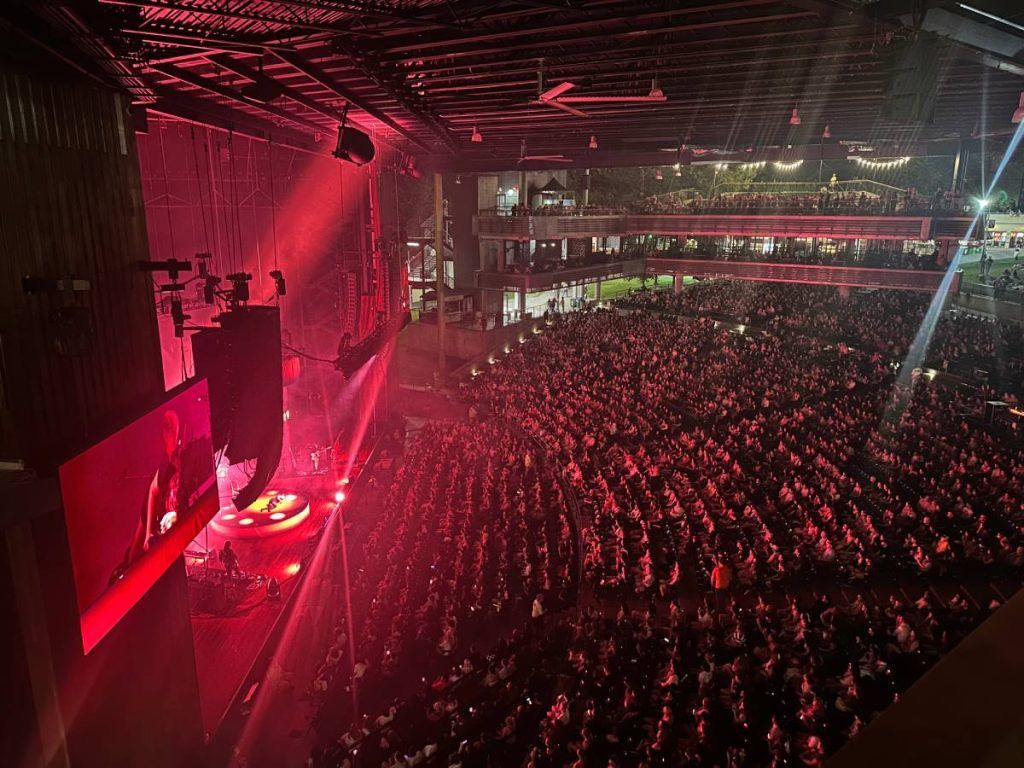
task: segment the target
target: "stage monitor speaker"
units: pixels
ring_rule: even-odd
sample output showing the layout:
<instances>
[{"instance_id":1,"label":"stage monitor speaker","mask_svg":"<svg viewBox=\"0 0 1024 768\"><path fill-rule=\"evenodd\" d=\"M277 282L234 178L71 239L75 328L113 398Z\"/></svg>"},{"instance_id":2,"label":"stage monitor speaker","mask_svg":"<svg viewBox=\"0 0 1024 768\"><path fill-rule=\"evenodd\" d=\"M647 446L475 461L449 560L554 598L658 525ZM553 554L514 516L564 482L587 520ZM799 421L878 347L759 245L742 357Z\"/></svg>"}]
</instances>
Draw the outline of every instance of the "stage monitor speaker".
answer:
<instances>
[{"instance_id":1,"label":"stage monitor speaker","mask_svg":"<svg viewBox=\"0 0 1024 768\"><path fill-rule=\"evenodd\" d=\"M266 486L279 463L283 436L283 390L279 310L275 307L256 306L237 308L220 316L220 327L205 329L193 336L192 343L196 377L207 377L210 392L212 431L215 446L223 447L230 464L256 459L258 463L249 485L238 493L234 503L241 508L254 501Z\"/></svg>"},{"instance_id":2,"label":"stage monitor speaker","mask_svg":"<svg viewBox=\"0 0 1024 768\"><path fill-rule=\"evenodd\" d=\"M894 45L890 50L888 70L883 99L882 113L885 118L903 123L931 123L934 115L940 63L945 47L935 36L919 33L915 38L905 43Z\"/></svg>"},{"instance_id":3,"label":"stage monitor speaker","mask_svg":"<svg viewBox=\"0 0 1024 768\"><path fill-rule=\"evenodd\" d=\"M339 134L336 148L332 154L336 157L359 166L365 165L373 160L375 156L375 146L369 135L357 129L347 126L342 126L339 130Z\"/></svg>"}]
</instances>

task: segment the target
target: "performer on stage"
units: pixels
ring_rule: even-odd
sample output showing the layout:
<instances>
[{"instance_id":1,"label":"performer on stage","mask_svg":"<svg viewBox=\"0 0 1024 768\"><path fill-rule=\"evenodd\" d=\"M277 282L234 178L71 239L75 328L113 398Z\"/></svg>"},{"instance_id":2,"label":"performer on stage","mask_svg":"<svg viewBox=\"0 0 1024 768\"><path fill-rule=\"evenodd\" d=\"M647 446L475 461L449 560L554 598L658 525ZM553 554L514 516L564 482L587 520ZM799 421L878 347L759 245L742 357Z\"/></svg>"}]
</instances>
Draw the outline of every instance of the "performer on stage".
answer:
<instances>
[{"instance_id":1,"label":"performer on stage","mask_svg":"<svg viewBox=\"0 0 1024 768\"><path fill-rule=\"evenodd\" d=\"M222 563L228 576L231 577L241 574L238 558L233 548L230 540L226 540L219 556Z\"/></svg>"}]
</instances>

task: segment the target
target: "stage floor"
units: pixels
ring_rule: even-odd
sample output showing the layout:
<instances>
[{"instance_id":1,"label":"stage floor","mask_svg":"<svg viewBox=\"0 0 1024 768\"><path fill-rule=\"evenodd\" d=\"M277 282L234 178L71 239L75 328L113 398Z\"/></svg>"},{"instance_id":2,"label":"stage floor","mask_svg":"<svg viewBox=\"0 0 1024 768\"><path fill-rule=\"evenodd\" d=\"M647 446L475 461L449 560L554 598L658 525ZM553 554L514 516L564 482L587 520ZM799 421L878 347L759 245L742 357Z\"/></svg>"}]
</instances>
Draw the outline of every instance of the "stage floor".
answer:
<instances>
[{"instance_id":1,"label":"stage floor","mask_svg":"<svg viewBox=\"0 0 1024 768\"><path fill-rule=\"evenodd\" d=\"M315 547L323 522L335 509L334 501L323 498L322 489L301 482L282 485L282 489L306 494L310 499L310 514L299 525L279 533L257 538L224 537L209 524L194 543L193 552L200 547L211 552L220 551L226 539L230 539L238 557L240 569L247 573L276 578L281 585L282 595L279 601L269 601L265 584L248 592L222 615L212 615L192 610L192 627L204 730L214 732L272 631L299 580L303 560ZM201 572L205 566L201 559L185 557L190 572ZM216 557L210 557L210 569L223 569ZM197 586L190 580L190 591Z\"/></svg>"}]
</instances>

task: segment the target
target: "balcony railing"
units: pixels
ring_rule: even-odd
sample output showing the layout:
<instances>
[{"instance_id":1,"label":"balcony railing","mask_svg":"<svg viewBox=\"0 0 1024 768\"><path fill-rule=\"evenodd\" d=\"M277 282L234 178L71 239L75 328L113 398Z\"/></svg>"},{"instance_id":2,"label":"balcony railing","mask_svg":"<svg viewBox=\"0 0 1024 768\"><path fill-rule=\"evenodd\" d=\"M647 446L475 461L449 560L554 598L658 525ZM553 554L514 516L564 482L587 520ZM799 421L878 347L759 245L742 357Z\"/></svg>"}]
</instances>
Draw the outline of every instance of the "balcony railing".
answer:
<instances>
[{"instance_id":1,"label":"balcony railing","mask_svg":"<svg viewBox=\"0 0 1024 768\"><path fill-rule=\"evenodd\" d=\"M645 260L641 258L630 260L561 269L553 271L530 273L498 272L477 272L477 288L491 290L524 291L528 292L549 290L557 286L595 282L599 280L623 277L639 277L645 273Z\"/></svg>"},{"instance_id":2,"label":"balcony railing","mask_svg":"<svg viewBox=\"0 0 1024 768\"><path fill-rule=\"evenodd\" d=\"M657 234L673 236L727 236L891 240L958 240L967 236L972 219L960 217L933 218L928 216L759 214L738 212L717 214L685 213L560 216L478 216L474 218L474 232L485 239L536 240Z\"/></svg>"},{"instance_id":3,"label":"balcony railing","mask_svg":"<svg viewBox=\"0 0 1024 768\"><path fill-rule=\"evenodd\" d=\"M704 277L728 277L736 279L857 287L897 289L933 292L941 288L946 273L937 271L863 267L848 267L817 265L750 262L733 262L653 257L647 259L647 270L658 274L679 274ZM959 286L961 273L957 271L946 288L950 292L956 292Z\"/></svg>"}]
</instances>

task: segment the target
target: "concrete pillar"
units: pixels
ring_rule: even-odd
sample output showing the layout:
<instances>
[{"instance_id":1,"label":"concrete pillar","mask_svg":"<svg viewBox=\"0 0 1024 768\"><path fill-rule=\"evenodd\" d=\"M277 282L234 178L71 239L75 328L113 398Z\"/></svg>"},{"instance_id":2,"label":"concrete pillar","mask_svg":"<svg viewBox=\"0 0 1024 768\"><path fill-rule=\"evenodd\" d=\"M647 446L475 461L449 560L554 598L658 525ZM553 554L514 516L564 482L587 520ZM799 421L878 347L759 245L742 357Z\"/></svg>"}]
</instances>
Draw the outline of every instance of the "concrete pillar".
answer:
<instances>
[{"instance_id":1,"label":"concrete pillar","mask_svg":"<svg viewBox=\"0 0 1024 768\"><path fill-rule=\"evenodd\" d=\"M434 208L435 212L434 233L436 256L437 329L438 353L438 382L441 387L445 385L446 369L445 338L445 295L444 272L444 231L445 227L442 178L441 174L434 173Z\"/></svg>"},{"instance_id":2,"label":"concrete pillar","mask_svg":"<svg viewBox=\"0 0 1024 768\"><path fill-rule=\"evenodd\" d=\"M519 314L519 319L521 319L526 311L526 290L519 290L517 293L517 300L518 304L517 306Z\"/></svg>"},{"instance_id":3,"label":"concrete pillar","mask_svg":"<svg viewBox=\"0 0 1024 768\"><path fill-rule=\"evenodd\" d=\"M684 283L684 279L683 275L679 274L673 274L673 293L678 296L682 291Z\"/></svg>"}]
</instances>

